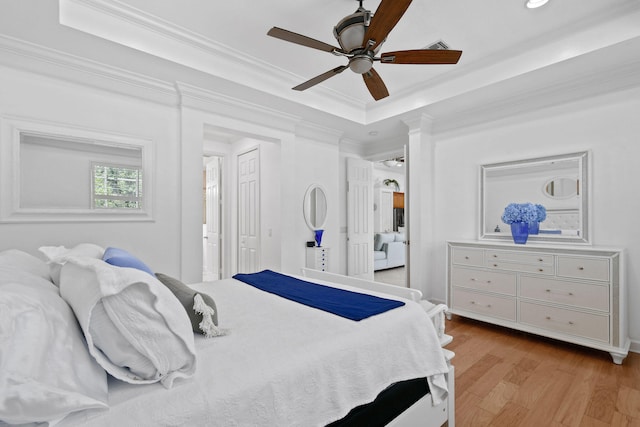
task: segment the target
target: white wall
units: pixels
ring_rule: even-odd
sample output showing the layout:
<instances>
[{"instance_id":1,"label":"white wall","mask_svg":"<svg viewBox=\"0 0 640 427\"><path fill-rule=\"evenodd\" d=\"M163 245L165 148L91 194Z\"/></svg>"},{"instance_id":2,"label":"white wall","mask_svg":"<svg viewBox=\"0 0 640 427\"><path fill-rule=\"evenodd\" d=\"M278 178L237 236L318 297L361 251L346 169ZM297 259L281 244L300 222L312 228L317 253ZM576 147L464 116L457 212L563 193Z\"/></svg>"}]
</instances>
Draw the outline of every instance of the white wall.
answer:
<instances>
[{"instance_id":1,"label":"white wall","mask_svg":"<svg viewBox=\"0 0 640 427\"><path fill-rule=\"evenodd\" d=\"M329 271L338 273L341 254L339 242L339 213L342 208L339 199L338 159L339 153L337 144L319 141L312 139L308 136L297 136L292 154L295 162L287 164L287 168L293 168L294 182L291 182L294 198L287 201L288 209L292 209L294 213L294 223L282 225L292 238L293 247L289 247L289 256L283 259L282 267L284 271L298 274L300 267L305 266L305 255L306 241L314 241L314 233L307 225L303 216L303 204L304 196L309 186L313 184L320 184L327 191L327 217L321 245L329 248Z\"/></svg>"},{"instance_id":2,"label":"white wall","mask_svg":"<svg viewBox=\"0 0 640 427\"><path fill-rule=\"evenodd\" d=\"M148 179L153 179L157 197L154 202L154 220L146 222L54 223L0 224L0 250L13 247L38 255L37 248L42 245L60 245L71 246L83 242L91 242L104 246L118 246L139 255L153 269L175 275L179 270L180 248L176 244L179 240L180 205L174 201L179 200L180 173L175 160L179 158L178 110L174 107L142 101L138 99L25 72L10 68L0 67L0 116L33 120L107 133L123 135L152 141L154 154L154 169L163 173L149 174Z\"/></svg>"},{"instance_id":3,"label":"white wall","mask_svg":"<svg viewBox=\"0 0 640 427\"><path fill-rule=\"evenodd\" d=\"M390 168L386 166L380 164L376 162L373 169L372 175L374 183L374 188L385 187L383 183L385 179L394 179L398 182L399 186L399 191L404 193L405 185L405 179L404 168ZM395 191L395 188L392 183L389 187Z\"/></svg>"},{"instance_id":4,"label":"white wall","mask_svg":"<svg viewBox=\"0 0 640 427\"><path fill-rule=\"evenodd\" d=\"M635 262L640 256L640 228L635 226L640 206L640 199L637 195L636 183L640 182L640 145L637 140L640 133L640 88L535 112L524 115L436 136L436 198L435 203L437 224L436 231L438 267L430 292L433 299L445 300L446 273L445 248L447 240L476 239L478 234L479 202L478 167L484 164L590 150L592 158L592 242L594 246L626 248L628 297L630 308L630 335L635 342L636 350L640 350L640 311L635 309L640 299L640 269Z\"/></svg>"}]
</instances>

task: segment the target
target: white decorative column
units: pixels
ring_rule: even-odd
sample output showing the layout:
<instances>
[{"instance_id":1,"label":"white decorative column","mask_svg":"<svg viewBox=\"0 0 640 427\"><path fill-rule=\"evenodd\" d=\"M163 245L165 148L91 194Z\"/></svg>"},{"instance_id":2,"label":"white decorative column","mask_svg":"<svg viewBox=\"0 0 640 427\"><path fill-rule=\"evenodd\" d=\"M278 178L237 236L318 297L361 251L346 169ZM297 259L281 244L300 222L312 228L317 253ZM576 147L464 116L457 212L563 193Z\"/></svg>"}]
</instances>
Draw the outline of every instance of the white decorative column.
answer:
<instances>
[{"instance_id":1,"label":"white decorative column","mask_svg":"<svg viewBox=\"0 0 640 427\"><path fill-rule=\"evenodd\" d=\"M403 120L409 128L409 141L407 147L406 173L408 178L405 196L405 213L409 239L408 261L409 271L409 287L421 290L425 298L431 298L436 269L434 252L436 246L434 241L435 211L433 203L435 199L434 166L434 143L431 133L433 118L425 113L414 118Z\"/></svg>"}]
</instances>

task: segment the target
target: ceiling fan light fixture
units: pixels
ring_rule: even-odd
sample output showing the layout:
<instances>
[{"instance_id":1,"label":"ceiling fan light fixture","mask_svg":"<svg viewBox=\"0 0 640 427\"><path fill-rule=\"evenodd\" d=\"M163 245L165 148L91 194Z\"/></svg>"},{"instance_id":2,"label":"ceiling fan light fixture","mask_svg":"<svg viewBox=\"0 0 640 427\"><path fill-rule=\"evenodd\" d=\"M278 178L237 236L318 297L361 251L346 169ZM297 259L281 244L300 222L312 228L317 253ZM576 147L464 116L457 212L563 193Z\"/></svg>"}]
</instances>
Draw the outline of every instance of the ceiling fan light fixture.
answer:
<instances>
[{"instance_id":1,"label":"ceiling fan light fixture","mask_svg":"<svg viewBox=\"0 0 640 427\"><path fill-rule=\"evenodd\" d=\"M354 72L358 74L363 74L372 69L373 61L370 56L364 54L361 55L357 55L350 59L349 64L349 68Z\"/></svg>"},{"instance_id":2,"label":"ceiling fan light fixture","mask_svg":"<svg viewBox=\"0 0 640 427\"><path fill-rule=\"evenodd\" d=\"M549 1L547 0L527 0L526 5L527 8L531 9L540 7L544 5Z\"/></svg>"},{"instance_id":3,"label":"ceiling fan light fixture","mask_svg":"<svg viewBox=\"0 0 640 427\"><path fill-rule=\"evenodd\" d=\"M363 41L366 30L370 20L370 12L365 10L360 10L355 12L355 13L344 18L334 27L334 35L341 47L346 52L351 52L356 49L359 49L363 47Z\"/></svg>"}]
</instances>

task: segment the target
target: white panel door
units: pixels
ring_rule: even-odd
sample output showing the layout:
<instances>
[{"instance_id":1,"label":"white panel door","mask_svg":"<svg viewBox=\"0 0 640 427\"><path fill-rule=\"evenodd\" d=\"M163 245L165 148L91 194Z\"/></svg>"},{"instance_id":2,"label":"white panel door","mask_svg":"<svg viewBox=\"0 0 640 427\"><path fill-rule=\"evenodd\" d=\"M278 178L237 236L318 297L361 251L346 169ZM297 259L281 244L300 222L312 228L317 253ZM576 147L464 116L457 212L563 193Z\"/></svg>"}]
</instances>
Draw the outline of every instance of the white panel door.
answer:
<instances>
[{"instance_id":1,"label":"white panel door","mask_svg":"<svg viewBox=\"0 0 640 427\"><path fill-rule=\"evenodd\" d=\"M258 271L259 267L259 158L258 148L238 156L238 231L239 235L238 244L239 246L237 268L238 273L250 273Z\"/></svg>"},{"instance_id":2,"label":"white panel door","mask_svg":"<svg viewBox=\"0 0 640 427\"><path fill-rule=\"evenodd\" d=\"M205 221L204 245L203 258L203 280L218 280L221 276L221 214L221 182L220 178L221 174L221 158L215 156L208 158L205 169Z\"/></svg>"},{"instance_id":3,"label":"white panel door","mask_svg":"<svg viewBox=\"0 0 640 427\"><path fill-rule=\"evenodd\" d=\"M347 275L370 280L374 280L373 263L373 205L372 162L348 157L347 162Z\"/></svg>"}]
</instances>

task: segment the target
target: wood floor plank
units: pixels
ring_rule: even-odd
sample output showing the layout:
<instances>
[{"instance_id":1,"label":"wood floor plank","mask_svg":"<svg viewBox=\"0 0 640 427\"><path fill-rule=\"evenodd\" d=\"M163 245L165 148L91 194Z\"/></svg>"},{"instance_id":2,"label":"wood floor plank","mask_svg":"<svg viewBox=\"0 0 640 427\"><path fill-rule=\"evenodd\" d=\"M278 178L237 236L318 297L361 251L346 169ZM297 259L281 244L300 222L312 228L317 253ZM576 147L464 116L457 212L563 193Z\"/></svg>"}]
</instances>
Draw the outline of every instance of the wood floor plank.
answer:
<instances>
[{"instance_id":1,"label":"wood floor plank","mask_svg":"<svg viewBox=\"0 0 640 427\"><path fill-rule=\"evenodd\" d=\"M636 426L640 427L640 354L630 353L622 365L615 365L607 353L459 317L454 315L446 324L447 331L454 339L449 348L457 353L453 361L456 368L456 425L463 427L491 426L522 427Z\"/></svg>"},{"instance_id":2,"label":"wood floor plank","mask_svg":"<svg viewBox=\"0 0 640 427\"><path fill-rule=\"evenodd\" d=\"M512 398L519 387L511 382L501 381L492 388L480 402L478 406L492 413L497 415Z\"/></svg>"},{"instance_id":3,"label":"wood floor plank","mask_svg":"<svg viewBox=\"0 0 640 427\"><path fill-rule=\"evenodd\" d=\"M493 420L490 425L493 426L515 426L519 425L521 420L528 414L529 410L525 407L512 402L508 402L505 406L500 412Z\"/></svg>"},{"instance_id":4,"label":"wood floor plank","mask_svg":"<svg viewBox=\"0 0 640 427\"><path fill-rule=\"evenodd\" d=\"M628 416L631 418L640 418L640 391L635 389L630 388L626 386L623 386L619 389L616 404L616 408L619 412Z\"/></svg>"}]
</instances>

